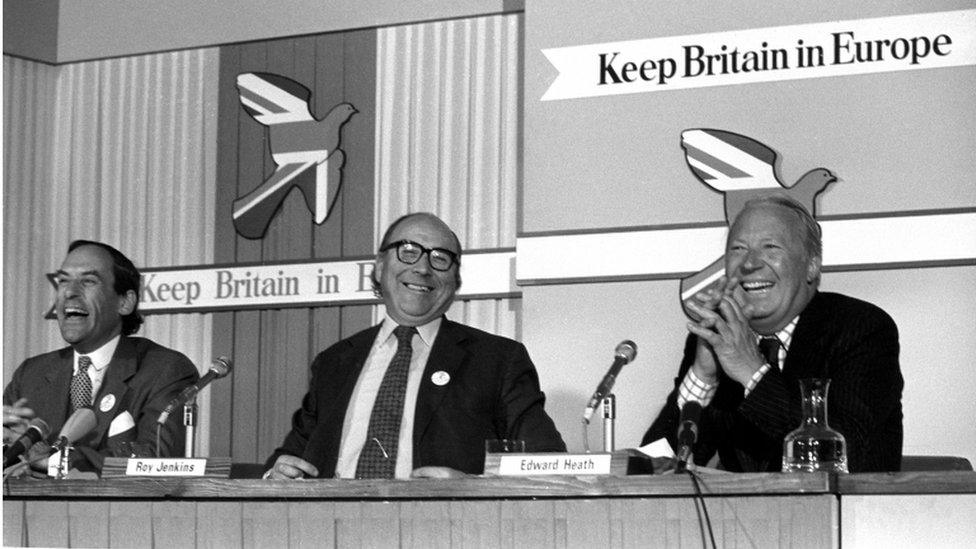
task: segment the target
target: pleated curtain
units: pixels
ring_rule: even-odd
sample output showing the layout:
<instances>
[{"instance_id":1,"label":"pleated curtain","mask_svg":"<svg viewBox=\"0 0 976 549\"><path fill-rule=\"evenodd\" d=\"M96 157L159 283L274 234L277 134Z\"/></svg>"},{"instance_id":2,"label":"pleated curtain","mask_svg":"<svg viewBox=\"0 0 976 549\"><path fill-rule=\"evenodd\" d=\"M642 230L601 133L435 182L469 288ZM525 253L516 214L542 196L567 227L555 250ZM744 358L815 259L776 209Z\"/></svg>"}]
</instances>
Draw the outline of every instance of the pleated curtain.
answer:
<instances>
[{"instance_id":1,"label":"pleated curtain","mask_svg":"<svg viewBox=\"0 0 976 549\"><path fill-rule=\"evenodd\" d=\"M377 244L388 224L406 212L430 211L444 219L457 233L465 250L514 247L517 227L517 190L520 172L520 133L521 15L515 14L392 27L379 30L377 41L376 200L376 230ZM457 302L448 313L449 318L516 339L520 334L520 299L501 299Z\"/></svg>"},{"instance_id":2,"label":"pleated curtain","mask_svg":"<svg viewBox=\"0 0 976 549\"><path fill-rule=\"evenodd\" d=\"M213 252L217 78L217 49L202 49L54 66L4 56L4 269L3 298L4 384L16 367L26 357L64 346L55 322L41 318L53 303L54 291L44 275L58 269L70 241L81 238L103 241L118 248L141 268L212 263ZM150 315L139 334L184 352L203 372L210 366L210 318L208 314ZM199 440L205 445L207 419L202 416ZM204 417L208 408L203 394L201 409Z\"/></svg>"}]
</instances>

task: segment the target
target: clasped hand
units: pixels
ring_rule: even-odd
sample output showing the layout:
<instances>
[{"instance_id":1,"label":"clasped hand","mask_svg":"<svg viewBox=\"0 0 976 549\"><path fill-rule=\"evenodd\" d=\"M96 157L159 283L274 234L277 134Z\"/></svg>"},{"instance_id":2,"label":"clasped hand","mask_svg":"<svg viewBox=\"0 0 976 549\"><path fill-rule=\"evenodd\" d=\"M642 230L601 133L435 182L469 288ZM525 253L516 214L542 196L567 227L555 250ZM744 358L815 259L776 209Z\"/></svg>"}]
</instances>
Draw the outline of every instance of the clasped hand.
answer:
<instances>
[{"instance_id":1,"label":"clasped hand","mask_svg":"<svg viewBox=\"0 0 976 549\"><path fill-rule=\"evenodd\" d=\"M745 386L751 377L764 363L757 350L756 335L749 325L751 309L748 305L743 306L734 294L739 282L735 276L730 279L724 277L716 286L721 289L710 289L699 293L686 303L688 308L700 316L700 320L687 322L687 330L698 337L698 346L693 367L696 375L706 383L716 383L719 366L732 379Z\"/></svg>"},{"instance_id":2,"label":"clasped hand","mask_svg":"<svg viewBox=\"0 0 976 549\"><path fill-rule=\"evenodd\" d=\"M27 406L27 399L21 398L12 405L3 405L3 443L8 444L12 443L26 431L29 425L30 420L34 418L35 414L33 410Z\"/></svg>"}]
</instances>

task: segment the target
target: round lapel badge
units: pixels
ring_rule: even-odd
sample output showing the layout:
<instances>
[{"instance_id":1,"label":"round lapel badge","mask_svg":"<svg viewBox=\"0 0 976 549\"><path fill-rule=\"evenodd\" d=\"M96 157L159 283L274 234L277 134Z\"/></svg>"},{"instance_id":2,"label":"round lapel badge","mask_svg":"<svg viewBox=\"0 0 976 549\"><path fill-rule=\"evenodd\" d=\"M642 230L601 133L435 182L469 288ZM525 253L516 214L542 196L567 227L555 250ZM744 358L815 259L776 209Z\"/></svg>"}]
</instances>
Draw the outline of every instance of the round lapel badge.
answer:
<instances>
[{"instance_id":1,"label":"round lapel badge","mask_svg":"<svg viewBox=\"0 0 976 549\"><path fill-rule=\"evenodd\" d=\"M116 400L115 396L112 394L108 394L102 398L99 405L99 409L103 412L107 412L111 410L115 404Z\"/></svg>"},{"instance_id":2,"label":"round lapel badge","mask_svg":"<svg viewBox=\"0 0 976 549\"><path fill-rule=\"evenodd\" d=\"M431 376L431 380L435 385L439 386L443 386L447 384L450 380L450 375L446 372L442 370L434 372Z\"/></svg>"}]
</instances>

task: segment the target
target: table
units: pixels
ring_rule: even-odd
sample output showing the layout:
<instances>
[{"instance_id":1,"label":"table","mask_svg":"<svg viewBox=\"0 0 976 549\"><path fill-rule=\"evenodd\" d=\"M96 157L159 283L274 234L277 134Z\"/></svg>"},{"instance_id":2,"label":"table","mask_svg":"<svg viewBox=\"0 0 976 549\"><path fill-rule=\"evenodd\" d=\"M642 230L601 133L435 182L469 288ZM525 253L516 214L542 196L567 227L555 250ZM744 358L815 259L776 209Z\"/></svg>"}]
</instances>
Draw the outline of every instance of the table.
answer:
<instances>
[{"instance_id":1,"label":"table","mask_svg":"<svg viewBox=\"0 0 976 549\"><path fill-rule=\"evenodd\" d=\"M273 481L217 479L12 480L4 486L4 545L46 546L207 547L351 546L392 547L583 547L702 546L702 536L693 496L695 491L688 476L665 475L621 477L484 478L394 481L340 480ZM837 503L827 474L801 475L759 474L704 476L701 484L716 539L726 543L766 546L790 542L796 546L835 546L838 532Z\"/></svg>"},{"instance_id":2,"label":"table","mask_svg":"<svg viewBox=\"0 0 976 549\"><path fill-rule=\"evenodd\" d=\"M331 547L702 547L705 534L696 509L695 491L689 476L659 475L620 477L483 478L391 481L343 480L272 481L223 479L129 478L106 480L9 480L4 487L4 544L29 546L222 547L265 547L298 546ZM851 475L758 473L701 475L701 487L718 547L753 546L833 547L855 541L862 545L875 534L868 528L890 504L902 504L898 498L923 496L928 507L940 513L962 499L964 511L976 507L976 473L912 473ZM917 529L919 518L929 516L927 509L916 504L912 521L898 520ZM968 526L959 525L948 540L966 539Z\"/></svg>"}]
</instances>

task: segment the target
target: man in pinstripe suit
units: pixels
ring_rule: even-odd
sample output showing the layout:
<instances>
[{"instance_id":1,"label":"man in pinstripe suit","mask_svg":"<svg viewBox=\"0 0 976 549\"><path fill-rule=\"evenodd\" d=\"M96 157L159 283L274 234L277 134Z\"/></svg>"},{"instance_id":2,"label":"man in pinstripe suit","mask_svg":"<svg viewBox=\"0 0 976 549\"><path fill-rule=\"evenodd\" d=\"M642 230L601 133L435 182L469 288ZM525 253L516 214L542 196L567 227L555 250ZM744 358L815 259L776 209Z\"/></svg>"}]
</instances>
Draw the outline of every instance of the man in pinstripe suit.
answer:
<instances>
[{"instance_id":1,"label":"man in pinstripe suit","mask_svg":"<svg viewBox=\"0 0 976 549\"><path fill-rule=\"evenodd\" d=\"M645 435L644 444L665 437L674 445L682 407L689 401L698 401L703 408L694 460L703 465L717 452L723 468L734 471L779 471L784 436L801 424L799 378L830 378L828 422L846 437L850 472L899 470L903 437L901 396L904 382L900 371L898 333L894 321L879 307L850 297L818 291L822 253L820 227L803 206L786 196L774 195L750 200L731 226L727 242L725 290L704 292L688 305L702 320L689 322L684 358L668 401ZM761 336L775 343L769 357L762 356L756 343Z\"/></svg>"}]
</instances>

